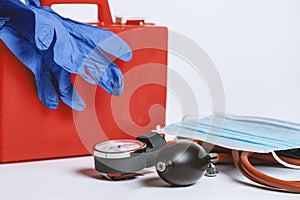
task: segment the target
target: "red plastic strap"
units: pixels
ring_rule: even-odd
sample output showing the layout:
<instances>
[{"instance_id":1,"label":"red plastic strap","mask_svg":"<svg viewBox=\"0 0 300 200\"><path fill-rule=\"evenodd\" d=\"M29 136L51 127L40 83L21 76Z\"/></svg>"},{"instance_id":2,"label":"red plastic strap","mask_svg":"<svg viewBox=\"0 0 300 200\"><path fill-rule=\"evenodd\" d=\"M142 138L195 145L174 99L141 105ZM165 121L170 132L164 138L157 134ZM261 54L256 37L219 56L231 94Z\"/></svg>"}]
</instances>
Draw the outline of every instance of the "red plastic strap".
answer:
<instances>
[{"instance_id":1,"label":"red plastic strap","mask_svg":"<svg viewBox=\"0 0 300 200\"><path fill-rule=\"evenodd\" d=\"M56 4L94 4L98 6L98 21L103 23L106 24L113 24L112 18L108 2L108 0L41 0L41 5L50 7L51 5Z\"/></svg>"}]
</instances>

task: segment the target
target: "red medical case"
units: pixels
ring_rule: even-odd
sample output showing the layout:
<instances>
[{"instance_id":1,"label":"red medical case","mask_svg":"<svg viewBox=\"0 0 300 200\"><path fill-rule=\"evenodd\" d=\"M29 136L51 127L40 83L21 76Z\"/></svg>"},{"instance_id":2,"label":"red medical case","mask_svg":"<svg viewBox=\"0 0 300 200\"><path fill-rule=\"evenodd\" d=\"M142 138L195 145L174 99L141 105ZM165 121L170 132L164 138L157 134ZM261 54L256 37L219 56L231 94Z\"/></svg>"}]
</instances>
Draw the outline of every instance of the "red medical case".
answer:
<instances>
[{"instance_id":1,"label":"red medical case","mask_svg":"<svg viewBox=\"0 0 300 200\"><path fill-rule=\"evenodd\" d=\"M99 23L93 24L111 30L125 40L133 50L133 58L129 63L118 60L114 61L120 68L124 76L124 91L120 97L113 97L96 85L92 85L83 80L80 76L72 76L74 84L87 105L85 110L80 112L72 110L61 102L57 110L49 110L39 102L37 95L34 76L8 49L0 40L0 145L0 163L14 162L87 155L91 153L94 144L107 139L132 138L150 131L157 125L164 126L165 120L167 65L167 49L168 33L167 28L145 23L141 20L130 20L123 24L118 20L113 24L107 0L42 0L40 4L48 6L55 4L94 4L98 5Z\"/></svg>"}]
</instances>

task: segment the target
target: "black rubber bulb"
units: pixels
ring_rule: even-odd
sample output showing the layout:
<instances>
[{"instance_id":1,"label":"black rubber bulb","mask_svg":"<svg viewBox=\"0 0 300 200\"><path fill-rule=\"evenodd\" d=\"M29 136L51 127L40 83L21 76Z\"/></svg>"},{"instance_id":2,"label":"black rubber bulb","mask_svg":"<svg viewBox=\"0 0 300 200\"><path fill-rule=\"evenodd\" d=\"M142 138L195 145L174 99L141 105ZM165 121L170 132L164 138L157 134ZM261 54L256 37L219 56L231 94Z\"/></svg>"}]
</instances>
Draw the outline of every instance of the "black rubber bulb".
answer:
<instances>
[{"instance_id":1,"label":"black rubber bulb","mask_svg":"<svg viewBox=\"0 0 300 200\"><path fill-rule=\"evenodd\" d=\"M169 144L162 149L158 155L156 162L156 168L157 172L162 179L172 185L177 186L186 186L194 184L197 180L201 178L205 172L209 164L210 158L204 149L199 145L191 141L186 140L186 141L182 140L181 142L180 140Z\"/></svg>"}]
</instances>

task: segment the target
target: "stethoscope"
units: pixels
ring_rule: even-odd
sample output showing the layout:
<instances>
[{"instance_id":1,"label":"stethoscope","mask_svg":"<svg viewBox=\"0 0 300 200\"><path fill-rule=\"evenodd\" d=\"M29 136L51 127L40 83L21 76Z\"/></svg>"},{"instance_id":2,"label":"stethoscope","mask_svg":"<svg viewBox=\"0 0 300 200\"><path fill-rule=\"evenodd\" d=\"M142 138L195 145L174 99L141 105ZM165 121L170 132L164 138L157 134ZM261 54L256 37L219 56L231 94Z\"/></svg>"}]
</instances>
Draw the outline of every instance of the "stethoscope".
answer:
<instances>
[{"instance_id":1,"label":"stethoscope","mask_svg":"<svg viewBox=\"0 0 300 200\"><path fill-rule=\"evenodd\" d=\"M240 172L247 178L268 188L272 188L278 191L287 191L300 193L300 181L296 181L283 180L272 177L257 170L252 164L269 165L273 166L278 164L291 165L299 168L300 164L300 160L287 155L275 157L277 155L245 152L218 147L213 148L215 153L207 153L198 143L202 141L182 140L178 140L167 142L161 134L155 133L151 133L140 136L133 140L112 140L100 143L94 146L94 153L95 166L96 170L103 176L112 180L117 180L130 178L134 176L139 175L138 171L148 167L155 166L157 173L163 180L172 185L179 186L187 186L195 183L205 174L209 176L214 176L219 172L215 164L218 163L233 163Z\"/></svg>"}]
</instances>

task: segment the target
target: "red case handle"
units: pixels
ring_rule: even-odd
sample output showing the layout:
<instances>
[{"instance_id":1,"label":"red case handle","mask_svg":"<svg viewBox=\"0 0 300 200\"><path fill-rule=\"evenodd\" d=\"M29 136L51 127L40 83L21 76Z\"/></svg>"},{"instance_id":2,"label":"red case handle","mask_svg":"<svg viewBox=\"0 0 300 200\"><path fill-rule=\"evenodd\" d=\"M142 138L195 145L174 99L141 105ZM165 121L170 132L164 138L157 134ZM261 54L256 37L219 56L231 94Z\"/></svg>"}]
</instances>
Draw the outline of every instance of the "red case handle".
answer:
<instances>
[{"instance_id":1,"label":"red case handle","mask_svg":"<svg viewBox=\"0 0 300 200\"><path fill-rule=\"evenodd\" d=\"M98 21L103 23L106 24L113 24L112 18L108 2L108 0L41 0L41 5L50 7L53 4L96 4L98 7Z\"/></svg>"}]
</instances>

